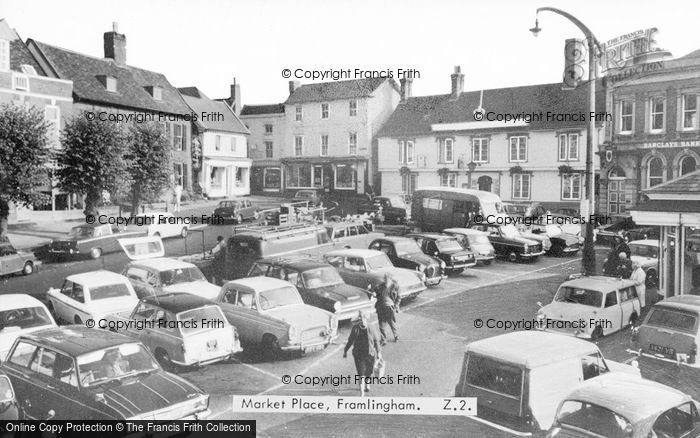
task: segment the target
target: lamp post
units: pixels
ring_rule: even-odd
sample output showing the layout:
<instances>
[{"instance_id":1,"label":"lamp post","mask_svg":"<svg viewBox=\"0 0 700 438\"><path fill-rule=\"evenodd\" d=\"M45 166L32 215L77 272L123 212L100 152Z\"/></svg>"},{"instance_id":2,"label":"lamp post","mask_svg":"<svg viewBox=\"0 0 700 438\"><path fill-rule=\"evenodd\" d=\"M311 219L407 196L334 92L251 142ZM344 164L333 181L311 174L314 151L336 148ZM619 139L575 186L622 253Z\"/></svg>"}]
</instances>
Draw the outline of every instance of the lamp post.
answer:
<instances>
[{"instance_id":1,"label":"lamp post","mask_svg":"<svg viewBox=\"0 0 700 438\"><path fill-rule=\"evenodd\" d=\"M596 269L593 229L594 225L589 219L594 213L594 180L593 165L594 145L593 138L595 134L595 118L590 116L595 114L595 95L596 61L602 52L598 42L591 30L575 17L562 10L550 7L542 7L537 9L537 13L545 11L553 12L567 18L581 30L586 38L588 48L589 74L588 78L589 106L589 115L587 128L586 149L586 185L587 216L585 227L585 237L583 251L583 273L589 275L594 274ZM536 38L541 30L537 14L535 26L530 30Z\"/></svg>"}]
</instances>

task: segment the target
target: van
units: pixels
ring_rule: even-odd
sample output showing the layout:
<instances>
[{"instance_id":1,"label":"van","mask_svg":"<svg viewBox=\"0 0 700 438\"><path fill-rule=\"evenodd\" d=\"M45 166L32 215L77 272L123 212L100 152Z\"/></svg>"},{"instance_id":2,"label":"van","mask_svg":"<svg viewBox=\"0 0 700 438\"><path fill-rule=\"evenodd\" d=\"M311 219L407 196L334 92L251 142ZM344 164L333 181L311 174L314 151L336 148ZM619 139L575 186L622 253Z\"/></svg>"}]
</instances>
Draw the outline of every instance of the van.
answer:
<instances>
[{"instance_id":1,"label":"van","mask_svg":"<svg viewBox=\"0 0 700 438\"><path fill-rule=\"evenodd\" d=\"M641 378L638 368L606 360L596 345L590 342L558 334L535 331L523 331L510 333L473 342L467 345L460 377L455 389L455 397L477 397L477 415L471 418L495 428L519 436L541 435L549 429L553 422L558 405L568 393L584 381L615 372L621 372Z\"/></svg>"},{"instance_id":2,"label":"van","mask_svg":"<svg viewBox=\"0 0 700 438\"><path fill-rule=\"evenodd\" d=\"M491 216L503 214L503 203L498 195L484 191L441 187L432 187L418 190L414 192L412 200L411 211L412 224L420 231L432 231L439 232L446 228L456 227L466 228L475 223L483 223Z\"/></svg>"}]
</instances>

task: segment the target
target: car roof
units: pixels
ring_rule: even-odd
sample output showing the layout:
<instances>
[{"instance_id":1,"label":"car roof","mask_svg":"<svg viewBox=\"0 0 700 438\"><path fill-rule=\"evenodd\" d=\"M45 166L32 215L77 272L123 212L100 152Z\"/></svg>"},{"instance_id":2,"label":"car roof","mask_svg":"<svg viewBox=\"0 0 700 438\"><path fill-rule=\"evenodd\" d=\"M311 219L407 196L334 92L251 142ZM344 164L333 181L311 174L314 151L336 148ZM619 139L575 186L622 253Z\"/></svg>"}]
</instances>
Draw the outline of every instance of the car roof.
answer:
<instances>
[{"instance_id":1,"label":"car roof","mask_svg":"<svg viewBox=\"0 0 700 438\"><path fill-rule=\"evenodd\" d=\"M36 343L65 353L71 356L75 356L127 343L134 343L139 342L128 336L106 330L98 330L94 328L88 328L82 325L71 325L44 329L28 334L21 335L18 339L26 339Z\"/></svg>"},{"instance_id":2,"label":"car roof","mask_svg":"<svg viewBox=\"0 0 700 438\"><path fill-rule=\"evenodd\" d=\"M238 285L258 291L262 291L292 286L288 281L278 279L270 277L257 276L255 277L251 277L243 278L227 282L224 286L231 285Z\"/></svg>"},{"instance_id":3,"label":"car roof","mask_svg":"<svg viewBox=\"0 0 700 438\"><path fill-rule=\"evenodd\" d=\"M566 281L560 286L566 286L592 290L597 290L605 292L624 287L636 285L635 280L625 279L621 279L616 277L600 276L586 276Z\"/></svg>"},{"instance_id":4,"label":"car roof","mask_svg":"<svg viewBox=\"0 0 700 438\"><path fill-rule=\"evenodd\" d=\"M175 259L166 257L157 257L159 258L147 259L139 260L131 262L128 266L141 266L150 268L155 269L160 271L165 270L193 267L194 265L190 263Z\"/></svg>"},{"instance_id":5,"label":"car roof","mask_svg":"<svg viewBox=\"0 0 700 438\"><path fill-rule=\"evenodd\" d=\"M688 295L681 295L679 296L675 296L664 299L655 304L654 307L658 307L673 308L675 309L689 311L693 313L700 314L700 296Z\"/></svg>"},{"instance_id":6,"label":"car roof","mask_svg":"<svg viewBox=\"0 0 700 438\"><path fill-rule=\"evenodd\" d=\"M621 415L633 423L640 421L692 400L692 398L680 391L657 382L632 376L624 376L618 373L613 375L590 379L578 385L576 389L567 395L565 399L591 403L608 409Z\"/></svg>"},{"instance_id":7,"label":"car roof","mask_svg":"<svg viewBox=\"0 0 700 438\"><path fill-rule=\"evenodd\" d=\"M446 232L465 235L486 235L488 234L482 231L470 228L447 228L449 229L444 229L443 232Z\"/></svg>"},{"instance_id":8,"label":"car roof","mask_svg":"<svg viewBox=\"0 0 700 438\"><path fill-rule=\"evenodd\" d=\"M538 331L519 331L475 341L467 345L466 350L468 352L490 357L494 359L523 366L529 369L537 368L552 363L597 352L598 348L595 344L576 338L564 335Z\"/></svg>"},{"instance_id":9,"label":"car roof","mask_svg":"<svg viewBox=\"0 0 700 438\"><path fill-rule=\"evenodd\" d=\"M428 191L453 193L469 195L473 196L477 196L484 200L502 202L499 196L495 194L490 192L482 191L471 189L466 189L447 187L435 186L430 187L426 187L419 189L415 191L416 193Z\"/></svg>"},{"instance_id":10,"label":"car roof","mask_svg":"<svg viewBox=\"0 0 700 438\"><path fill-rule=\"evenodd\" d=\"M629 242L628 245L633 245L631 244L658 247L659 245L659 240L653 239L644 239L642 240L637 240Z\"/></svg>"},{"instance_id":11,"label":"car roof","mask_svg":"<svg viewBox=\"0 0 700 438\"><path fill-rule=\"evenodd\" d=\"M347 256L364 257L362 258L375 256L379 254L384 254L383 252L376 250L369 249L351 248L341 249L327 252L326 255L329 256Z\"/></svg>"},{"instance_id":12,"label":"car roof","mask_svg":"<svg viewBox=\"0 0 700 438\"><path fill-rule=\"evenodd\" d=\"M88 284L92 286L95 286L111 284L127 282L129 280L120 274L105 270L98 270L72 275L65 278L73 283L84 284Z\"/></svg>"},{"instance_id":13,"label":"car roof","mask_svg":"<svg viewBox=\"0 0 700 438\"><path fill-rule=\"evenodd\" d=\"M391 242L401 242L407 240L413 241L411 240L414 240L408 237L400 236L384 236L382 237L374 240L383 240Z\"/></svg>"},{"instance_id":14,"label":"car roof","mask_svg":"<svg viewBox=\"0 0 700 438\"><path fill-rule=\"evenodd\" d=\"M412 236L435 240L450 239L454 239L454 236L438 233L411 233L405 236L408 237L414 237Z\"/></svg>"},{"instance_id":15,"label":"car roof","mask_svg":"<svg viewBox=\"0 0 700 438\"><path fill-rule=\"evenodd\" d=\"M276 266L285 267L301 271L319 268L330 267L329 263L308 259L268 258L263 258L255 262L258 263L268 264Z\"/></svg>"},{"instance_id":16,"label":"car roof","mask_svg":"<svg viewBox=\"0 0 700 438\"><path fill-rule=\"evenodd\" d=\"M15 309L25 308L32 307L44 307L44 305L41 301L34 297L27 294L3 294L0 303L0 311L5 311Z\"/></svg>"},{"instance_id":17,"label":"car roof","mask_svg":"<svg viewBox=\"0 0 700 438\"><path fill-rule=\"evenodd\" d=\"M176 293L170 293L158 295L153 295L145 297L140 301L150 304L155 305L167 311L173 312L175 314L189 310L206 306L216 305L213 301L188 293L174 292Z\"/></svg>"},{"instance_id":18,"label":"car roof","mask_svg":"<svg viewBox=\"0 0 700 438\"><path fill-rule=\"evenodd\" d=\"M110 224L91 223L93 224L85 223L84 223L72 227L71 229L82 228L93 228L102 227Z\"/></svg>"}]
</instances>

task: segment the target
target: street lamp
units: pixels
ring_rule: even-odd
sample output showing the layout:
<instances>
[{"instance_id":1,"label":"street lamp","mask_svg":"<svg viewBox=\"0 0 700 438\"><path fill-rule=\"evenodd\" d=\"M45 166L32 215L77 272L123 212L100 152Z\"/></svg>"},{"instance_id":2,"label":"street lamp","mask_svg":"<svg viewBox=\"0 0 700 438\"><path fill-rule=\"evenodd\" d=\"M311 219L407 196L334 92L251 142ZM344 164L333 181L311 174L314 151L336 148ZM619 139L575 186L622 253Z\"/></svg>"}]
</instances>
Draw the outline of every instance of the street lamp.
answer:
<instances>
[{"instance_id":1,"label":"street lamp","mask_svg":"<svg viewBox=\"0 0 700 438\"><path fill-rule=\"evenodd\" d=\"M583 268L584 274L590 275L595 273L596 269L594 242L593 223L589 219L594 213L594 200L593 147L593 138L595 134L595 118L590 116L595 114L595 95L596 61L602 52L600 45L591 30L575 17L562 10L550 7L542 7L537 9L535 26L530 30L536 38L541 30L538 20L538 13L545 11L553 12L568 19L573 23L584 33L588 47L589 69L588 85L589 97L589 115L587 128L586 151L586 168L585 172L586 178L586 199L589 218L586 218L583 254Z\"/></svg>"}]
</instances>

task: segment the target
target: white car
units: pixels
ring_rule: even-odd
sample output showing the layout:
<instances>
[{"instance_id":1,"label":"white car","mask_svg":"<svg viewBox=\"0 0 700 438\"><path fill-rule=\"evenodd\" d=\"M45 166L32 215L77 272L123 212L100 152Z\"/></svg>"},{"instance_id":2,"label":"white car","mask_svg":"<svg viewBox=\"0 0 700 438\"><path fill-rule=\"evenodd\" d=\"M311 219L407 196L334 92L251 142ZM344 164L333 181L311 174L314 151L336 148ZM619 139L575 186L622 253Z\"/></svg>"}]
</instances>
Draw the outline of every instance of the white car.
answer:
<instances>
[{"instance_id":1,"label":"white car","mask_svg":"<svg viewBox=\"0 0 700 438\"><path fill-rule=\"evenodd\" d=\"M159 236L120 239L119 243L132 261L123 269L122 273L130 282L139 298L148 296L179 292L187 293L211 300L215 300L219 296L220 287L209 282L199 268L191 263L175 259L164 257L164 249Z\"/></svg>"},{"instance_id":2,"label":"white car","mask_svg":"<svg viewBox=\"0 0 700 438\"><path fill-rule=\"evenodd\" d=\"M37 299L29 295L23 294L10 294L4 295L0 301L0 361L4 360L15 340L19 336L39 330L56 326L55 322L45 305Z\"/></svg>"},{"instance_id":3,"label":"white car","mask_svg":"<svg viewBox=\"0 0 700 438\"><path fill-rule=\"evenodd\" d=\"M52 288L46 293L49 303L49 308L58 320L70 323L81 324L92 318L96 324L107 315L133 309L139 300L133 288L127 278L119 274L104 270L97 270L67 277L60 289Z\"/></svg>"},{"instance_id":4,"label":"white car","mask_svg":"<svg viewBox=\"0 0 700 438\"><path fill-rule=\"evenodd\" d=\"M183 238L187 237L189 229L189 225L184 223L170 212L148 212L135 215L136 222L127 226L127 230L132 231L146 231L148 236L157 236L162 238L179 236Z\"/></svg>"}]
</instances>

